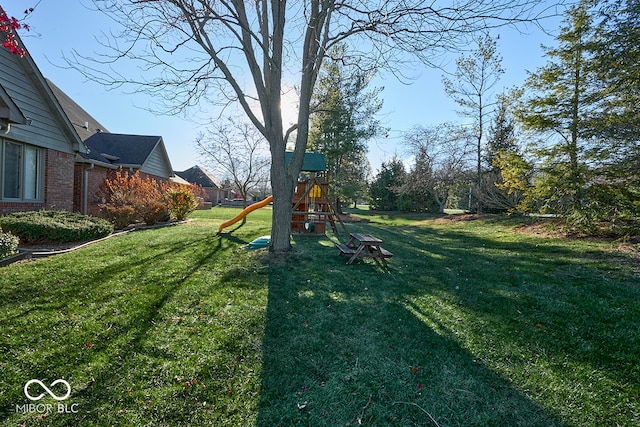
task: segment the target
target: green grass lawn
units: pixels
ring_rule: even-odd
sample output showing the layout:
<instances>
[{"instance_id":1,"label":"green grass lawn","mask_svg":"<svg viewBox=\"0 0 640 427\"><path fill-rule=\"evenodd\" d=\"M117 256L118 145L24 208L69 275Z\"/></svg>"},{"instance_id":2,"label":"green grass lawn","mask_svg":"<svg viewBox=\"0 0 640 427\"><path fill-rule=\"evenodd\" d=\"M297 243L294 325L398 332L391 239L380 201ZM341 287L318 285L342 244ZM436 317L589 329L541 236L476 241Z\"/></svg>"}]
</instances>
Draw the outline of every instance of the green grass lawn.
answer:
<instances>
[{"instance_id":1,"label":"green grass lawn","mask_svg":"<svg viewBox=\"0 0 640 427\"><path fill-rule=\"evenodd\" d=\"M217 237L217 226L239 210L218 208L194 213L192 222L167 228L128 233L64 255L2 268L0 277L0 424L10 426L222 426L227 425L294 426L385 425L410 426L640 426L640 268L638 247L624 243L550 239L513 231L524 219L492 217L470 221L449 221L426 215L379 215L363 210L355 211L372 222L348 225L349 231L374 233L394 255L387 270L368 260L347 265L333 245L345 236L295 237L294 252L286 257L241 249L242 244L269 233L270 210L264 208L249 215L245 226L233 226ZM46 395L33 403L22 392L26 381L39 378L47 386L59 378L69 382L71 397L58 403L36 383L28 390L31 396ZM58 397L66 392L63 384L50 388Z\"/></svg>"}]
</instances>

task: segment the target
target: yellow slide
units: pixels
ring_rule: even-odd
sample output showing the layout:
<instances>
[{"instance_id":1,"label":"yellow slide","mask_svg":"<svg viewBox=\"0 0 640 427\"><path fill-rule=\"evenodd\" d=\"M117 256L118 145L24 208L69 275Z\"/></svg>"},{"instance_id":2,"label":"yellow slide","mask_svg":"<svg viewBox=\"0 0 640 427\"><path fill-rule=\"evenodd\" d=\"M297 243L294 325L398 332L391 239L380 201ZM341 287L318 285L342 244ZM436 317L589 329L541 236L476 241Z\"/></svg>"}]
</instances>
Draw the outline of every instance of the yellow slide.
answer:
<instances>
[{"instance_id":1,"label":"yellow slide","mask_svg":"<svg viewBox=\"0 0 640 427\"><path fill-rule=\"evenodd\" d=\"M219 227L219 234L225 228L237 222L253 211L257 209L261 208L269 204L272 200L273 196L269 196L261 201L253 204L242 210L238 215L233 218L222 223Z\"/></svg>"}]
</instances>

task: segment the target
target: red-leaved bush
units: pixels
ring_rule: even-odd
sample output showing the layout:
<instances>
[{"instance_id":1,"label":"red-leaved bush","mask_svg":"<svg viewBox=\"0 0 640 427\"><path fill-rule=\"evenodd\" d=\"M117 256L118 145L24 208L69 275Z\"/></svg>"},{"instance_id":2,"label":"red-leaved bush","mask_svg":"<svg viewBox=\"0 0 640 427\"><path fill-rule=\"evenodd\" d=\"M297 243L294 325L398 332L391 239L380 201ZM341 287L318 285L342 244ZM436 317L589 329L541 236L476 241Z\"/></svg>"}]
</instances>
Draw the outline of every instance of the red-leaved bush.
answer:
<instances>
[{"instance_id":1,"label":"red-leaved bush","mask_svg":"<svg viewBox=\"0 0 640 427\"><path fill-rule=\"evenodd\" d=\"M158 181L148 176L143 178L137 170L133 175L121 168L115 172L113 176L105 180L102 187L106 202L100 205L102 216L112 222L116 228L123 228L137 222L143 222L148 225L152 225L158 222L167 220L171 217L178 220L182 220L198 206L198 195L201 190L198 186L193 185L189 186L174 184Z\"/></svg>"}]
</instances>

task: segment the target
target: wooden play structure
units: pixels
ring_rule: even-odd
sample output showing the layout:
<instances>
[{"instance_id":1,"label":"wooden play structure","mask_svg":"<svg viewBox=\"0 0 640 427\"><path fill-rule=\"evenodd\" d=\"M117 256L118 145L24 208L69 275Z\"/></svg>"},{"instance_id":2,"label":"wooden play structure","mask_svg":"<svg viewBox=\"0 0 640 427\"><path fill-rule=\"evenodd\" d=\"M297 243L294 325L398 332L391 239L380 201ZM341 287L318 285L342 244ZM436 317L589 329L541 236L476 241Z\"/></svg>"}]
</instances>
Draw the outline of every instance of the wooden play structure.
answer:
<instances>
[{"instance_id":1,"label":"wooden play structure","mask_svg":"<svg viewBox=\"0 0 640 427\"><path fill-rule=\"evenodd\" d=\"M350 237L347 244L335 244L340 254L349 257L347 264L351 264L357 259L371 258L383 267L387 267L387 259L393 257L392 253L381 247L382 239L369 234L357 233L349 233L341 219L337 214L329 199L329 184L327 179L325 158L323 154L317 153L306 153L292 200L292 210L291 233L296 234L325 235L328 222L334 233L338 233L336 221L340 224L345 235ZM219 228L219 234L225 228L239 221L255 210L263 207L272 202L273 198L269 197L246 208L233 218L222 223ZM270 236L262 236L244 247L251 248L260 248L268 246L270 242ZM285 163L290 161L292 153L285 153Z\"/></svg>"},{"instance_id":2,"label":"wooden play structure","mask_svg":"<svg viewBox=\"0 0 640 427\"><path fill-rule=\"evenodd\" d=\"M291 234L310 234L321 235L326 233L327 222L334 233L338 232L336 221L338 221L346 234L348 234L344 224L335 211L330 202L328 188L329 184L326 177L326 166L324 155L319 153L306 153L301 171L292 201L293 205L291 228Z\"/></svg>"}]
</instances>

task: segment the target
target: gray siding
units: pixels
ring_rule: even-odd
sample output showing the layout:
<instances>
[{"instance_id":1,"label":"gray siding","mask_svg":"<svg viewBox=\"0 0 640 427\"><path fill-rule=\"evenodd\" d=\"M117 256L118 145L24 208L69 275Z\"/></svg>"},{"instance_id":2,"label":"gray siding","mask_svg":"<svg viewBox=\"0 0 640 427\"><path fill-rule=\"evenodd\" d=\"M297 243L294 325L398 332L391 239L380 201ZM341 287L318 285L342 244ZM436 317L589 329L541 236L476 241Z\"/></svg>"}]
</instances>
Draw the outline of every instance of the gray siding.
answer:
<instances>
[{"instance_id":1,"label":"gray siding","mask_svg":"<svg viewBox=\"0 0 640 427\"><path fill-rule=\"evenodd\" d=\"M0 82L8 94L19 107L25 116L33 121L30 125L13 125L10 132L6 137L19 141L72 154L74 153L73 146L74 141L64 120L58 113L58 108L54 101L50 99L47 91L48 87L44 88L41 84L45 81L37 75L40 71L33 71L34 64L30 58L22 58L12 54L6 49L0 49Z\"/></svg>"},{"instance_id":2,"label":"gray siding","mask_svg":"<svg viewBox=\"0 0 640 427\"><path fill-rule=\"evenodd\" d=\"M169 178L173 173L172 168L162 148L162 143L158 143L147 159L141 167L139 171L164 178Z\"/></svg>"}]
</instances>

